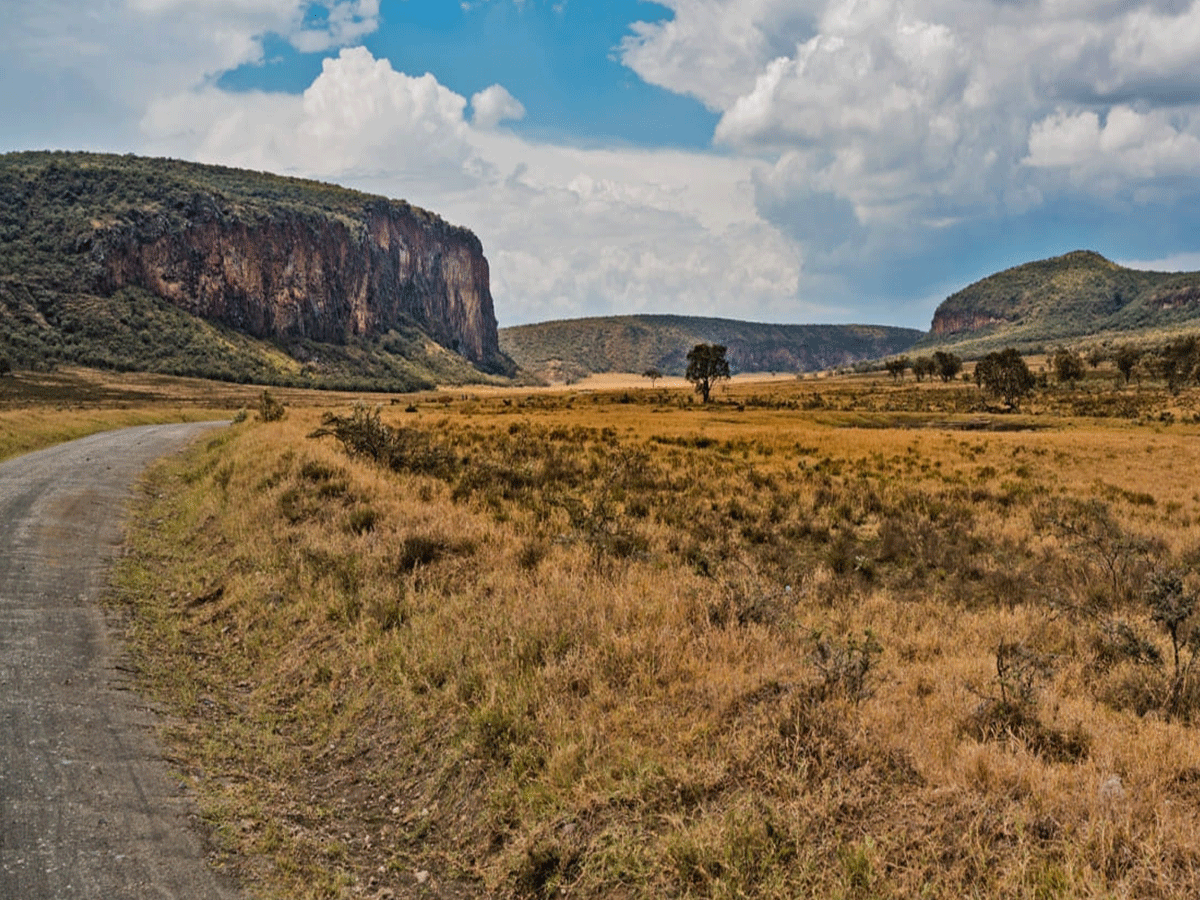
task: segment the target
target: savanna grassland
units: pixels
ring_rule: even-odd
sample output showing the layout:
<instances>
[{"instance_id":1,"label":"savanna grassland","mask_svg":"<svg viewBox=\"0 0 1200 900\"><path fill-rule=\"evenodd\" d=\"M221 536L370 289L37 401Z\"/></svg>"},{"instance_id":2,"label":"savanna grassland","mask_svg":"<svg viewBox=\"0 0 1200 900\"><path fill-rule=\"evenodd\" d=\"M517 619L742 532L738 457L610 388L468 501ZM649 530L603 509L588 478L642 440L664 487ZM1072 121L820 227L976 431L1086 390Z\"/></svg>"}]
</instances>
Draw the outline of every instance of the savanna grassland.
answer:
<instances>
[{"instance_id":1,"label":"savanna grassland","mask_svg":"<svg viewBox=\"0 0 1200 900\"><path fill-rule=\"evenodd\" d=\"M1194 897L1200 890L1200 693L1193 667L1195 570L1200 557L1200 392L1115 384L1103 368L1075 388L1043 388L1014 415L992 412L970 383L898 383L882 375L730 386L707 408L677 390L426 395L385 407L292 403L281 421L248 420L220 431L149 478L115 587L148 691L169 711L168 750L198 796L219 847L261 897Z\"/></svg>"}]
</instances>

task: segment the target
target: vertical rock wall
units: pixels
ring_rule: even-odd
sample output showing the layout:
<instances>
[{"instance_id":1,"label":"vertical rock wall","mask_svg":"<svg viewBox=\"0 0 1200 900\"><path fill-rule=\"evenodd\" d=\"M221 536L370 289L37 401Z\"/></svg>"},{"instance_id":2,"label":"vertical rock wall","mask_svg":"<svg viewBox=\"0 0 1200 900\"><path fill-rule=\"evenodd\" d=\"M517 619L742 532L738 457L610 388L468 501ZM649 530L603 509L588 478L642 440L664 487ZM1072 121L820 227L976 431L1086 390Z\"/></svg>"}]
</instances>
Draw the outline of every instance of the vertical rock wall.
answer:
<instances>
[{"instance_id":1,"label":"vertical rock wall","mask_svg":"<svg viewBox=\"0 0 1200 900\"><path fill-rule=\"evenodd\" d=\"M436 341L482 367L494 366L500 357L496 322L489 286L489 269L477 236L407 204L379 199L365 202L359 219L279 208L242 216L209 194L195 194L188 203L169 213L145 214L128 223L100 231L92 238L92 255L106 293L128 285L145 288L190 313L265 339L307 338L332 343L379 334L399 325L417 325Z\"/></svg>"}]
</instances>

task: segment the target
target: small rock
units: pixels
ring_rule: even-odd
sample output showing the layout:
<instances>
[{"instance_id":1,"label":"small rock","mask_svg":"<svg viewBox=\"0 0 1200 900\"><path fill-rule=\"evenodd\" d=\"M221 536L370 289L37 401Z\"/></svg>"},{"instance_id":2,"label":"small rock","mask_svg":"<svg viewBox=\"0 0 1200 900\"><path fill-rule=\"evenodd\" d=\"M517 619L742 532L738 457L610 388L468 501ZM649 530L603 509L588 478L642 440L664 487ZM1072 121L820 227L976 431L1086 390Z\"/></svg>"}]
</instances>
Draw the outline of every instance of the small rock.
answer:
<instances>
[{"instance_id":1,"label":"small rock","mask_svg":"<svg viewBox=\"0 0 1200 900\"><path fill-rule=\"evenodd\" d=\"M418 884L424 885L430 879L430 872L423 870L415 872L415 878Z\"/></svg>"}]
</instances>

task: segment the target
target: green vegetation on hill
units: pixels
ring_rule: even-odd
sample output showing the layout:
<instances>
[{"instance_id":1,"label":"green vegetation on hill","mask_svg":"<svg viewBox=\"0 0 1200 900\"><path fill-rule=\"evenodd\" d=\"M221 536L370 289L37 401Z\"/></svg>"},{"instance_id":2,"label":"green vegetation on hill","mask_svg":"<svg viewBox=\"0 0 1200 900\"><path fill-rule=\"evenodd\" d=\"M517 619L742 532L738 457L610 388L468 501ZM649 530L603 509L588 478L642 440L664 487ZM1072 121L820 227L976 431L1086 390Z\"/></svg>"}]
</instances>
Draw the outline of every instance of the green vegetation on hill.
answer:
<instances>
[{"instance_id":1,"label":"green vegetation on hill","mask_svg":"<svg viewBox=\"0 0 1200 900\"><path fill-rule=\"evenodd\" d=\"M338 345L299 339L277 345L201 319L142 289L128 288L109 294L99 288L104 272L92 252L92 236L99 230L135 225L151 215L167 229L184 227L186 212L198 194L210 197L226 212L253 221L287 213L339 220L355 233L361 231L363 206L382 199L322 182L173 160L85 153L25 152L0 155L0 358L19 368L32 369L74 364L124 371L143 371L214 378L227 381L344 389L417 390L440 384L490 380L461 357L437 345L414 323L373 338L352 339ZM402 203L419 219L451 228L433 214Z\"/></svg>"},{"instance_id":2,"label":"green vegetation on hill","mask_svg":"<svg viewBox=\"0 0 1200 900\"><path fill-rule=\"evenodd\" d=\"M931 331L917 346L950 348L972 358L1010 345L1029 352L1060 342L1123 340L1133 336L1156 340L1183 331L1200 329L1200 273L1163 273L1124 268L1091 251L1077 251L1059 257L1020 265L985 278L948 297L936 310Z\"/></svg>"},{"instance_id":3,"label":"green vegetation on hill","mask_svg":"<svg viewBox=\"0 0 1200 900\"><path fill-rule=\"evenodd\" d=\"M863 325L772 325L724 319L667 315L639 315L562 320L500 329L500 348L524 369L549 380L571 380L592 373L617 372L643 372L652 367L670 375L682 375L687 367L687 352L698 343L716 343L728 347L728 360L733 372L804 372L852 364L858 360L879 358L908 349L922 333L914 329Z\"/></svg>"}]
</instances>

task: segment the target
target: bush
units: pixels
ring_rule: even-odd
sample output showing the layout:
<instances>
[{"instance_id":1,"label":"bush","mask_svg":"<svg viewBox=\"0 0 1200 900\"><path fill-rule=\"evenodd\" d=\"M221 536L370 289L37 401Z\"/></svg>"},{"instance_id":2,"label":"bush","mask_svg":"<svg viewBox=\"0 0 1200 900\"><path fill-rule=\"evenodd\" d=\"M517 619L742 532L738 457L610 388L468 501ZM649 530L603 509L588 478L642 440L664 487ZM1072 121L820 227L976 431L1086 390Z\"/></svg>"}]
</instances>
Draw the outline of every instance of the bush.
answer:
<instances>
[{"instance_id":1,"label":"bush","mask_svg":"<svg viewBox=\"0 0 1200 900\"><path fill-rule=\"evenodd\" d=\"M264 389L260 395L258 409L258 419L263 422L274 422L282 420L286 414L285 406L275 398L268 390Z\"/></svg>"},{"instance_id":2,"label":"bush","mask_svg":"<svg viewBox=\"0 0 1200 900\"><path fill-rule=\"evenodd\" d=\"M861 640L852 635L840 640L828 637L818 632L813 634L810 660L820 676L816 691L818 698L823 699L840 696L856 704L873 695L877 663L882 654L883 647L873 633L867 630Z\"/></svg>"},{"instance_id":3,"label":"bush","mask_svg":"<svg viewBox=\"0 0 1200 900\"><path fill-rule=\"evenodd\" d=\"M1001 641L995 654L996 674L992 682L993 692L983 694L981 703L962 725L962 732L980 741L1012 740L1019 741L1035 754L1056 762L1073 762L1085 758L1090 752L1091 738L1078 723L1065 731L1046 725L1040 720L1036 687L1052 673L1050 658L1018 642Z\"/></svg>"},{"instance_id":4,"label":"bush","mask_svg":"<svg viewBox=\"0 0 1200 900\"><path fill-rule=\"evenodd\" d=\"M1060 346L1052 358L1052 364L1056 379L1060 383L1068 383L1072 384L1082 379L1085 373L1084 363L1079 354Z\"/></svg>"},{"instance_id":5,"label":"bush","mask_svg":"<svg viewBox=\"0 0 1200 900\"><path fill-rule=\"evenodd\" d=\"M1171 640L1173 655L1173 675L1167 699L1168 712L1188 718L1192 709L1182 701L1197 692L1189 686L1200 645L1200 624L1197 620L1197 607L1200 596L1184 584L1182 574L1174 569L1153 573L1146 589L1146 595L1153 621L1163 627Z\"/></svg>"},{"instance_id":6,"label":"bush","mask_svg":"<svg viewBox=\"0 0 1200 900\"><path fill-rule=\"evenodd\" d=\"M954 353L938 350L933 355L933 362L937 373L943 382L947 383L953 380L962 372L963 366L962 359Z\"/></svg>"},{"instance_id":7,"label":"bush","mask_svg":"<svg viewBox=\"0 0 1200 900\"><path fill-rule=\"evenodd\" d=\"M370 410L362 403L356 404L350 416L339 416L329 412L322 418L322 426L310 434L310 438L334 436L351 456L365 456L392 470L444 476L448 476L453 468L454 458L450 451L432 442L428 436L416 429L391 427L381 421L379 409Z\"/></svg>"}]
</instances>

